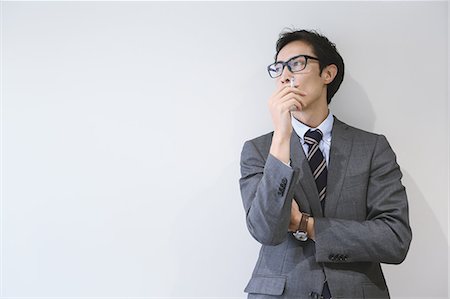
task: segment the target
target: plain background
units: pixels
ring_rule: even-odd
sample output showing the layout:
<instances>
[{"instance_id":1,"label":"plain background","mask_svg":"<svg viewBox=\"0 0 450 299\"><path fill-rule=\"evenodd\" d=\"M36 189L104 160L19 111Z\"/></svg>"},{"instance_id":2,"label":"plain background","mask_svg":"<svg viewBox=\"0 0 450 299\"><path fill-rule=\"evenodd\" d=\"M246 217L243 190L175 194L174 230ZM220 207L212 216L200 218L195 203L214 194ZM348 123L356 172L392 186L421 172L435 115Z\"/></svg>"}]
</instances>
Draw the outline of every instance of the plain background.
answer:
<instances>
[{"instance_id":1,"label":"plain background","mask_svg":"<svg viewBox=\"0 0 450 299\"><path fill-rule=\"evenodd\" d=\"M346 63L346 78L331 104L333 114L351 125L386 135L397 155L409 197L413 240L408 257L402 265L383 266L392 298L448 298L449 147L448 102L448 4L443 2L40 2L2 2L1 203L1 297L77 297L188 297L245 298L243 291L256 261L259 246L247 231L238 185L240 152L244 141L273 130L266 103L275 86L264 68L273 61L275 40L284 27L316 29L335 42Z\"/></svg>"}]
</instances>

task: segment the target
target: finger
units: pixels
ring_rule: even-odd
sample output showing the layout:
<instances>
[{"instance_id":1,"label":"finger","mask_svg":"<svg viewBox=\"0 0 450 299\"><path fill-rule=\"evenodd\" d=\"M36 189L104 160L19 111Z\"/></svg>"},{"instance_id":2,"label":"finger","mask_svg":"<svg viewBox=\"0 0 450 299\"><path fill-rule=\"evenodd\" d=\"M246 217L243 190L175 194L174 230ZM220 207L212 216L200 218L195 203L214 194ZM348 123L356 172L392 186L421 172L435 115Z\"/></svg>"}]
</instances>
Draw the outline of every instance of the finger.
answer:
<instances>
[{"instance_id":1,"label":"finger","mask_svg":"<svg viewBox=\"0 0 450 299\"><path fill-rule=\"evenodd\" d=\"M296 87L290 87L289 85L285 85L277 88L273 93L271 97L272 98L274 99L283 97L289 93L293 93L297 94L301 96L306 96L307 94L306 92Z\"/></svg>"},{"instance_id":2,"label":"finger","mask_svg":"<svg viewBox=\"0 0 450 299\"><path fill-rule=\"evenodd\" d=\"M287 87L285 86L278 90L273 93L269 100L269 103L274 103L279 102L279 100L289 94L301 96L305 96L308 94L307 93L295 87Z\"/></svg>"},{"instance_id":3,"label":"finger","mask_svg":"<svg viewBox=\"0 0 450 299\"><path fill-rule=\"evenodd\" d=\"M288 112L296 111L300 111L303 109L301 103L294 99L290 99L280 104L279 108L278 108L281 113Z\"/></svg>"},{"instance_id":4,"label":"finger","mask_svg":"<svg viewBox=\"0 0 450 299\"><path fill-rule=\"evenodd\" d=\"M305 91L297 87L292 87L288 85L286 85L278 91L278 93L280 96L284 96L284 95L289 93L293 93L297 94L301 96L306 96L307 94Z\"/></svg>"},{"instance_id":5,"label":"finger","mask_svg":"<svg viewBox=\"0 0 450 299\"><path fill-rule=\"evenodd\" d=\"M278 111L282 114L286 112L297 111L303 110L303 101L302 97L297 94L293 93L289 93L280 98L271 98L268 104L269 104L270 109L273 109Z\"/></svg>"},{"instance_id":6,"label":"finger","mask_svg":"<svg viewBox=\"0 0 450 299\"><path fill-rule=\"evenodd\" d=\"M280 98L284 96L289 93L286 86L280 86L275 89L270 98L271 100L276 101L276 99Z\"/></svg>"},{"instance_id":7,"label":"finger","mask_svg":"<svg viewBox=\"0 0 450 299\"><path fill-rule=\"evenodd\" d=\"M291 91L292 92L297 94L301 96L307 96L307 93L303 90L299 89L301 88L295 87L289 87L289 88Z\"/></svg>"},{"instance_id":8,"label":"finger","mask_svg":"<svg viewBox=\"0 0 450 299\"><path fill-rule=\"evenodd\" d=\"M277 105L273 105L272 110L273 108L275 112L276 110L278 114L282 114L293 111L298 111L302 110L302 104L297 101L298 100L293 99L289 99L281 103L277 103Z\"/></svg>"},{"instance_id":9,"label":"finger","mask_svg":"<svg viewBox=\"0 0 450 299\"><path fill-rule=\"evenodd\" d=\"M303 98L295 94L288 94L279 100L279 104L282 105L283 105L288 102L292 104L288 107L292 107L292 105L295 105L300 111L303 107Z\"/></svg>"}]
</instances>

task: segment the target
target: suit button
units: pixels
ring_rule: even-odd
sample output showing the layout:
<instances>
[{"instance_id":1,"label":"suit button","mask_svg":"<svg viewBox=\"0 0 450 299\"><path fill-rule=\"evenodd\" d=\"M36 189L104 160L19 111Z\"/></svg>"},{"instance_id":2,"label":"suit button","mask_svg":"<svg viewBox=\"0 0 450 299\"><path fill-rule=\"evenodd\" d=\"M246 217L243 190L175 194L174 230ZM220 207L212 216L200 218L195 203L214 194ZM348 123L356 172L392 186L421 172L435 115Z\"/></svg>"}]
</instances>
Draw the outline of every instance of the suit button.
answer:
<instances>
[{"instance_id":1,"label":"suit button","mask_svg":"<svg viewBox=\"0 0 450 299\"><path fill-rule=\"evenodd\" d=\"M282 183L285 184L287 183L287 179L285 177L282 179Z\"/></svg>"},{"instance_id":2,"label":"suit button","mask_svg":"<svg viewBox=\"0 0 450 299\"><path fill-rule=\"evenodd\" d=\"M330 254L328 258L330 261L334 261L335 260L335 256L332 254Z\"/></svg>"}]
</instances>

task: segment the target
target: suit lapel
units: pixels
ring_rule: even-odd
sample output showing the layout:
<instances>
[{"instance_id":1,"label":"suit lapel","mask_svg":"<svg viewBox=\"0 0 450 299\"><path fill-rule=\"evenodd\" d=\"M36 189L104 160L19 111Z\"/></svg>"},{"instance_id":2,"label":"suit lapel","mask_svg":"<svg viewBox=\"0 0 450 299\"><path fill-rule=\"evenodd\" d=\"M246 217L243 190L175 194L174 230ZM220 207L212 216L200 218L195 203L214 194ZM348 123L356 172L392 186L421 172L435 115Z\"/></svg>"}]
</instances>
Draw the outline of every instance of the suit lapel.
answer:
<instances>
[{"instance_id":1,"label":"suit lapel","mask_svg":"<svg viewBox=\"0 0 450 299\"><path fill-rule=\"evenodd\" d=\"M337 205L339 200L342 186L346 172L349 159L352 147L352 135L349 133L348 126L340 121L336 118L334 118L332 133L331 147L330 150L328 172L327 189L327 193L325 201L325 213L326 217L334 217L336 212Z\"/></svg>"},{"instance_id":2,"label":"suit lapel","mask_svg":"<svg viewBox=\"0 0 450 299\"><path fill-rule=\"evenodd\" d=\"M298 203L301 211L312 214L316 217L323 217L323 215L319 200L317 188L308 162L302 147L299 137L293 129L291 137L290 150L292 168L297 168L299 172L297 187L294 192L294 197Z\"/></svg>"}]
</instances>

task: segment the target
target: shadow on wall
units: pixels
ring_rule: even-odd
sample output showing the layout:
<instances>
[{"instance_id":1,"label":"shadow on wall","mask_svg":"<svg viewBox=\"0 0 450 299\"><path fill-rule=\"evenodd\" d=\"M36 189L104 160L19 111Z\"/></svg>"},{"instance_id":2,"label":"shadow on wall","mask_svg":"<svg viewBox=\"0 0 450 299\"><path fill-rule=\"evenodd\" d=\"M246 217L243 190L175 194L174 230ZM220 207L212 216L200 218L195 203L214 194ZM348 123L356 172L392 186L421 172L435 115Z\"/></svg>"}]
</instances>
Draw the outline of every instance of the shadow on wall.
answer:
<instances>
[{"instance_id":1,"label":"shadow on wall","mask_svg":"<svg viewBox=\"0 0 450 299\"><path fill-rule=\"evenodd\" d=\"M410 221L410 225L413 233L413 237L408 254L404 262L400 265L382 265L385 272L388 285L393 296L405 297L436 298L447 298L448 271L447 273L448 258L447 254L449 249L446 237L437 218L420 189L412 177L402 167L403 177L402 181L406 188L409 203ZM415 282L421 282L420 285L410 284Z\"/></svg>"},{"instance_id":2,"label":"shadow on wall","mask_svg":"<svg viewBox=\"0 0 450 299\"><path fill-rule=\"evenodd\" d=\"M402 168L404 184L408 195L410 218L410 223L413 233L413 238L407 258L401 265L383 265L389 288L392 296L429 298L434 297L447 298L448 292L447 288L448 280L448 253L450 249L445 235L436 216L416 183L406 170ZM349 124L370 132L374 130L376 118L372 105L367 94L361 85L347 72L341 88L331 102L330 109L336 117ZM424 282L419 285L414 284L414 282Z\"/></svg>"},{"instance_id":3,"label":"shadow on wall","mask_svg":"<svg viewBox=\"0 0 450 299\"><path fill-rule=\"evenodd\" d=\"M376 120L373 108L367 94L361 85L347 71L344 76L344 80L339 90L334 97L333 97L329 106L333 114L342 121L348 124L370 132L373 132L375 121Z\"/></svg>"}]
</instances>

